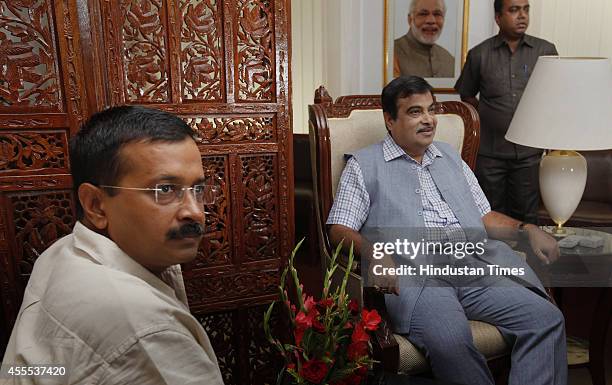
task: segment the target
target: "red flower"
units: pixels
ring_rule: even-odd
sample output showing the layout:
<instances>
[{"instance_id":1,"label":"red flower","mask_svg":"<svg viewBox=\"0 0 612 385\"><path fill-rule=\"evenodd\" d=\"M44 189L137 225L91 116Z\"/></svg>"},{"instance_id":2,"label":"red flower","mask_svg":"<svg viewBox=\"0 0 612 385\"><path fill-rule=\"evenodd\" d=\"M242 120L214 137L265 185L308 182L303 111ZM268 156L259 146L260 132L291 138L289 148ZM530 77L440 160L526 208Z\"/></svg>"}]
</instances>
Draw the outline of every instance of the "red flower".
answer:
<instances>
[{"instance_id":1,"label":"red flower","mask_svg":"<svg viewBox=\"0 0 612 385\"><path fill-rule=\"evenodd\" d=\"M288 365L287 363L286 369L289 370L295 370L295 364L293 363L289 363Z\"/></svg>"},{"instance_id":2,"label":"red flower","mask_svg":"<svg viewBox=\"0 0 612 385\"><path fill-rule=\"evenodd\" d=\"M362 320L364 324L364 328L367 330L373 331L377 329L378 325L381 321L381 317L380 316L376 310L369 311L363 308L362 313Z\"/></svg>"},{"instance_id":3,"label":"red flower","mask_svg":"<svg viewBox=\"0 0 612 385\"><path fill-rule=\"evenodd\" d=\"M297 327L294 333L295 341L296 346L300 346L301 343L304 335L305 329Z\"/></svg>"},{"instance_id":4,"label":"red flower","mask_svg":"<svg viewBox=\"0 0 612 385\"><path fill-rule=\"evenodd\" d=\"M356 300L355 299L351 299L348 306L349 309L353 315L357 315L359 311L359 306Z\"/></svg>"},{"instance_id":5,"label":"red flower","mask_svg":"<svg viewBox=\"0 0 612 385\"><path fill-rule=\"evenodd\" d=\"M319 301L319 306L321 306L323 308L329 308L333 306L334 304L333 300L330 298L326 298L328 299L323 299Z\"/></svg>"},{"instance_id":6,"label":"red flower","mask_svg":"<svg viewBox=\"0 0 612 385\"><path fill-rule=\"evenodd\" d=\"M329 369L323 361L311 359L303 364L301 369L299 373L300 376L307 381L317 384L321 383L327 374Z\"/></svg>"},{"instance_id":7,"label":"red flower","mask_svg":"<svg viewBox=\"0 0 612 385\"><path fill-rule=\"evenodd\" d=\"M347 358L351 361L356 361L360 358L366 356L368 353L368 347L367 342L353 342L348 346L347 353Z\"/></svg>"},{"instance_id":8,"label":"red flower","mask_svg":"<svg viewBox=\"0 0 612 385\"><path fill-rule=\"evenodd\" d=\"M325 327L320 321L315 318L314 320L313 318L313 324L312 322L313 327L316 331L321 333L325 332Z\"/></svg>"},{"instance_id":9,"label":"red flower","mask_svg":"<svg viewBox=\"0 0 612 385\"><path fill-rule=\"evenodd\" d=\"M351 339L352 342L368 342L369 340L369 336L365 330L362 322L360 322L355 325L355 329L353 331Z\"/></svg>"},{"instance_id":10,"label":"red flower","mask_svg":"<svg viewBox=\"0 0 612 385\"><path fill-rule=\"evenodd\" d=\"M306 300L304 302L304 306L306 313L309 313L311 309L314 309L316 302L315 302L313 297L312 296L308 296Z\"/></svg>"},{"instance_id":11,"label":"red flower","mask_svg":"<svg viewBox=\"0 0 612 385\"><path fill-rule=\"evenodd\" d=\"M301 311L296 315L295 321L296 323L296 328L299 328L304 329L312 327L312 322L313 320L311 316L308 316Z\"/></svg>"}]
</instances>

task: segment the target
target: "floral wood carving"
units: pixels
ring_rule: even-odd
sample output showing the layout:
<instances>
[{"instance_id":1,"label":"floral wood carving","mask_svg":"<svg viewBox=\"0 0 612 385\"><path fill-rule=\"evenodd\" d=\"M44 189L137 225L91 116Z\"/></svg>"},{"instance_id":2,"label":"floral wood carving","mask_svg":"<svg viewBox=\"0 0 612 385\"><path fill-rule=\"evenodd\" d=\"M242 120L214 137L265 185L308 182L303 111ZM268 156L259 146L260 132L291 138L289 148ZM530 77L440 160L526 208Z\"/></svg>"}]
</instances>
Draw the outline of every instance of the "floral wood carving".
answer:
<instances>
[{"instance_id":1,"label":"floral wood carving","mask_svg":"<svg viewBox=\"0 0 612 385\"><path fill-rule=\"evenodd\" d=\"M18 254L16 259L24 287L35 261L40 254L59 238L71 233L75 220L71 202L72 197L70 191L58 191L42 193L22 193L8 195L13 212L16 250Z\"/></svg>"},{"instance_id":2,"label":"floral wood carving","mask_svg":"<svg viewBox=\"0 0 612 385\"><path fill-rule=\"evenodd\" d=\"M274 155L265 155L263 156L245 156L241 158L242 163L243 201L243 224L245 255L246 260L257 260L278 258L278 231L275 225L277 220L275 166L276 160Z\"/></svg>"},{"instance_id":3,"label":"floral wood carving","mask_svg":"<svg viewBox=\"0 0 612 385\"><path fill-rule=\"evenodd\" d=\"M282 358L269 342L261 331L263 328L263 315L265 311L260 307L247 308L248 316L248 324L251 336L248 347L248 357L250 369L249 372L249 384L255 385L274 384L282 366ZM272 312L270 320L270 325L273 330L279 328L279 311L277 310ZM280 310L280 307L275 308Z\"/></svg>"},{"instance_id":4,"label":"floral wood carving","mask_svg":"<svg viewBox=\"0 0 612 385\"><path fill-rule=\"evenodd\" d=\"M183 74L182 93L184 99L201 101L212 100L221 100L224 68L222 43L221 8L218 0L204 0L200 1L190 0L180 0L180 13L182 17L181 40L181 66Z\"/></svg>"},{"instance_id":5,"label":"floral wood carving","mask_svg":"<svg viewBox=\"0 0 612 385\"><path fill-rule=\"evenodd\" d=\"M5 319L0 319L0 326L4 326L4 330L7 334L11 329L18 312L20 305L20 301L22 297L21 293L18 294L15 286L9 278L9 274L12 275L12 270L9 264L10 253L0 249L0 301L2 301L0 304ZM5 343L8 339L8 335L4 335ZM2 338L2 331L0 331L0 342Z\"/></svg>"},{"instance_id":6,"label":"floral wood carving","mask_svg":"<svg viewBox=\"0 0 612 385\"><path fill-rule=\"evenodd\" d=\"M273 15L272 2L268 0L237 0L239 25L237 35L238 96L239 100L256 101L272 101L274 92L274 77L273 62L274 52L273 29Z\"/></svg>"},{"instance_id":7,"label":"floral wood carving","mask_svg":"<svg viewBox=\"0 0 612 385\"><path fill-rule=\"evenodd\" d=\"M61 110L57 68L55 61L55 50L53 38L51 31L54 27L51 6L51 2L43 0L0 0L0 107L21 106L36 107L40 106L51 107Z\"/></svg>"},{"instance_id":8,"label":"floral wood carving","mask_svg":"<svg viewBox=\"0 0 612 385\"><path fill-rule=\"evenodd\" d=\"M197 316L198 321L201 323L209 338L216 355L223 378L224 384L236 384L234 372L237 370L237 353L234 344L235 339L234 335L235 333L233 312L222 312Z\"/></svg>"},{"instance_id":9,"label":"floral wood carving","mask_svg":"<svg viewBox=\"0 0 612 385\"><path fill-rule=\"evenodd\" d=\"M9 330L17 315L20 299L16 299L18 295L14 286L8 276L13 274L9 263L10 257L8 239L8 229L6 215L6 211L4 207L0 206L0 298L1 304L4 314L4 320L0 319L0 326L4 322L5 330ZM3 336L8 339L7 335Z\"/></svg>"},{"instance_id":10,"label":"floral wood carving","mask_svg":"<svg viewBox=\"0 0 612 385\"><path fill-rule=\"evenodd\" d=\"M48 175L43 174L39 175L30 175L26 178L18 175L3 176L0 180L0 191L6 191L27 190L29 191L45 189L51 189L66 188L72 185L72 180L70 174L54 174Z\"/></svg>"},{"instance_id":11,"label":"floral wood carving","mask_svg":"<svg viewBox=\"0 0 612 385\"><path fill-rule=\"evenodd\" d=\"M250 142L271 140L274 138L275 124L275 119L271 116L267 117L214 118L196 117L185 118L185 120L196 132L202 144L207 144L227 142L233 142L248 141Z\"/></svg>"},{"instance_id":12,"label":"floral wood carving","mask_svg":"<svg viewBox=\"0 0 612 385\"><path fill-rule=\"evenodd\" d=\"M205 184L217 186L219 192L216 197L214 204L205 206L206 219L205 234L201 243L196 259L185 266L191 269L204 267L214 265L227 264L231 263L231 234L230 223L229 186L227 164L227 157L223 156L217 156L215 157L203 157L204 174L206 179Z\"/></svg>"},{"instance_id":13,"label":"floral wood carving","mask_svg":"<svg viewBox=\"0 0 612 385\"><path fill-rule=\"evenodd\" d=\"M165 102L169 101L168 67L164 26L161 19L161 15L163 11L163 5L161 0L122 0L122 7L125 19L123 25L123 56L126 85L125 91L126 99L133 102Z\"/></svg>"},{"instance_id":14,"label":"floral wood carving","mask_svg":"<svg viewBox=\"0 0 612 385\"><path fill-rule=\"evenodd\" d=\"M8 133L4 132L0 134L0 172L16 170L27 171L35 171L45 169L68 169L66 155L68 151L67 146L67 139L65 133L61 132L51 133L36 133L32 132L14 133Z\"/></svg>"},{"instance_id":15,"label":"floral wood carving","mask_svg":"<svg viewBox=\"0 0 612 385\"><path fill-rule=\"evenodd\" d=\"M259 270L250 272L248 271L231 274L217 272L213 275L185 275L185 286L189 304L193 307L216 302L223 302L235 298L254 297L269 294L273 294L277 292L280 273L278 270Z\"/></svg>"},{"instance_id":16,"label":"floral wood carving","mask_svg":"<svg viewBox=\"0 0 612 385\"><path fill-rule=\"evenodd\" d=\"M16 118L10 118L6 119L0 119L0 127L7 128L20 128L24 127L30 128L38 126L46 127L50 125L50 120L43 118L26 119Z\"/></svg>"},{"instance_id":17,"label":"floral wood carving","mask_svg":"<svg viewBox=\"0 0 612 385\"><path fill-rule=\"evenodd\" d=\"M67 79L68 83L65 88L68 95L67 99L72 117L73 121L72 127L80 127L84 121L82 100L81 99L81 76L77 68L77 54L75 46L75 39L73 29L73 23L71 9L71 4L68 0L64 0L63 4L64 14L63 20L64 24L64 30L62 36L65 41L66 51L66 69L68 73Z\"/></svg>"}]
</instances>

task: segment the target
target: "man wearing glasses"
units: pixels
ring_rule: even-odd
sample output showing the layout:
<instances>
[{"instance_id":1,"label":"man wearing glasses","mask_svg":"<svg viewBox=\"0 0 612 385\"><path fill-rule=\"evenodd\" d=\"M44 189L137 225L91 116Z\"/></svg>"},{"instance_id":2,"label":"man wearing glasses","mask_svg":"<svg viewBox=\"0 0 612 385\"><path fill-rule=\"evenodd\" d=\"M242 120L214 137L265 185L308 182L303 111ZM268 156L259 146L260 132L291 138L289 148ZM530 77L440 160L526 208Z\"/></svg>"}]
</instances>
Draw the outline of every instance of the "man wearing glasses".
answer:
<instances>
[{"instance_id":1,"label":"man wearing glasses","mask_svg":"<svg viewBox=\"0 0 612 385\"><path fill-rule=\"evenodd\" d=\"M25 291L24 299L3 360L5 366L51 365L65 367L65 375L60 383L131 384L223 384L215 355L204 329L189 312L180 265L195 258L204 230L204 205L214 203L215 188L206 184L199 151L190 128L180 118L161 111L132 106L112 108L93 115L71 142L70 157L78 218L73 233L57 241L38 258ZM16 384L43 381L44 376L16 376L9 376Z\"/></svg>"}]
</instances>

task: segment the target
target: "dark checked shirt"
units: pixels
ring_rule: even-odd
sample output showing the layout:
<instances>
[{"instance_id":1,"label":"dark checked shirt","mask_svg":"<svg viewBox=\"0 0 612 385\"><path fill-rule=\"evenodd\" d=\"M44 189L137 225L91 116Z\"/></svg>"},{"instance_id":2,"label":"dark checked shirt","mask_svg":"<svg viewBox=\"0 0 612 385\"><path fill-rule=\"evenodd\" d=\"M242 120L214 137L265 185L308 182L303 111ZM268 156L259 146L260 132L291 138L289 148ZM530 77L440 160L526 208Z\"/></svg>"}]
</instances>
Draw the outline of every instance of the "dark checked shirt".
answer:
<instances>
[{"instance_id":1,"label":"dark checked shirt","mask_svg":"<svg viewBox=\"0 0 612 385\"><path fill-rule=\"evenodd\" d=\"M520 42L516 50L513 54L508 45L498 34L486 40L470 50L464 67L455 87L461 96L474 97L480 92L478 110L481 122L481 137L479 154L496 158L511 159L521 159L531 156L541 154L542 150L519 145L509 142L504 138L518 104L539 56L550 55L559 55L553 43L526 34Z\"/></svg>"}]
</instances>

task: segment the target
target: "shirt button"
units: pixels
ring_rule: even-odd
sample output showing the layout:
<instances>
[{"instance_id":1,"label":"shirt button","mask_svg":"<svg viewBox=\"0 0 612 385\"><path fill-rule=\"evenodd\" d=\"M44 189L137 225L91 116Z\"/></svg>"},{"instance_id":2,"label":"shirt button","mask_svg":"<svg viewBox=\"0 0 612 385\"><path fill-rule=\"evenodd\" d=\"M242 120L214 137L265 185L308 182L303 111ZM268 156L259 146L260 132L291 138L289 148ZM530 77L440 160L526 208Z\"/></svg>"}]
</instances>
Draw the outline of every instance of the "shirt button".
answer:
<instances>
[{"instance_id":1,"label":"shirt button","mask_svg":"<svg viewBox=\"0 0 612 385\"><path fill-rule=\"evenodd\" d=\"M511 77L513 78L516 78L516 75L514 74L513 73Z\"/></svg>"},{"instance_id":2,"label":"shirt button","mask_svg":"<svg viewBox=\"0 0 612 385\"><path fill-rule=\"evenodd\" d=\"M415 166L414 164L412 167L413 170L416 170L417 168L416 164Z\"/></svg>"},{"instance_id":3,"label":"shirt button","mask_svg":"<svg viewBox=\"0 0 612 385\"><path fill-rule=\"evenodd\" d=\"M422 211L418 211L417 214L418 216L422 216L423 214L423 212Z\"/></svg>"},{"instance_id":4,"label":"shirt button","mask_svg":"<svg viewBox=\"0 0 612 385\"><path fill-rule=\"evenodd\" d=\"M514 93L513 92L512 97L516 97L517 95L518 94Z\"/></svg>"},{"instance_id":5,"label":"shirt button","mask_svg":"<svg viewBox=\"0 0 612 385\"><path fill-rule=\"evenodd\" d=\"M419 189L415 189L415 193L418 194L422 193L421 192L421 190Z\"/></svg>"}]
</instances>

